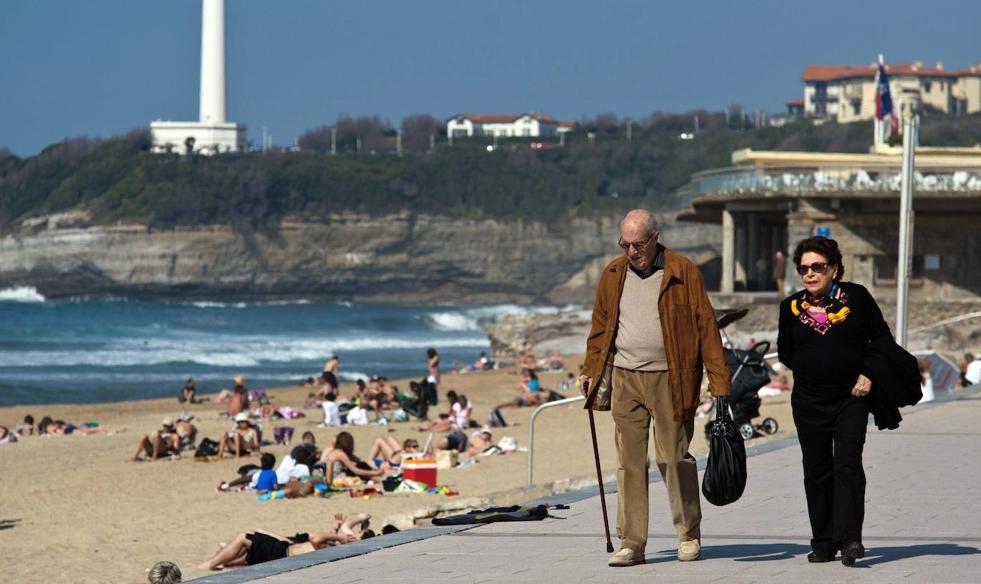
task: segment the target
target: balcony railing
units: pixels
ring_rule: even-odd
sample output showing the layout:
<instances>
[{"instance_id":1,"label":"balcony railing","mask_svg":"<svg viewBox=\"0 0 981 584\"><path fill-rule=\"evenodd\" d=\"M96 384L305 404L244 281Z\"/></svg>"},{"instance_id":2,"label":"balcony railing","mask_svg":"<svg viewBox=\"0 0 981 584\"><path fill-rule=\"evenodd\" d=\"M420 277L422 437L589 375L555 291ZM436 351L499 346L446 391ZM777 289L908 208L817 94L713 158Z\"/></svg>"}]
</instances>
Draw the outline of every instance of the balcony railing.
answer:
<instances>
[{"instance_id":1,"label":"balcony railing","mask_svg":"<svg viewBox=\"0 0 981 584\"><path fill-rule=\"evenodd\" d=\"M729 168L706 171L693 175L688 194L696 198L701 196L752 193L796 194L849 192L854 193L899 192L901 179L899 169L894 167L883 168L832 168L819 170L795 168ZM914 173L914 191L924 193L981 193L981 169L961 170L924 168Z\"/></svg>"}]
</instances>

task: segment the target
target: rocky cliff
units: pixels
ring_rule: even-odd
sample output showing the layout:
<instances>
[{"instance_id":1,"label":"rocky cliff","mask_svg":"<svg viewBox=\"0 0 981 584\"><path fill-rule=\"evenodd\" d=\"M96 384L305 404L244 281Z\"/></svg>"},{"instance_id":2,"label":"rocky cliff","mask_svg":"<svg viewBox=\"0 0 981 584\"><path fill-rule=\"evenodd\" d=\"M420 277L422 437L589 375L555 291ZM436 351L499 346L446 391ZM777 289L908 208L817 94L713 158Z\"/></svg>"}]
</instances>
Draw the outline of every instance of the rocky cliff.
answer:
<instances>
[{"instance_id":1,"label":"rocky cliff","mask_svg":"<svg viewBox=\"0 0 981 584\"><path fill-rule=\"evenodd\" d=\"M382 216L338 215L313 219L288 218L272 233L244 232L225 225L159 230L143 225L88 225L85 213L35 218L0 239L0 288L32 285L47 297L105 294L133 297L302 297L414 303L581 302L590 304L597 275L606 261L617 254L618 218L579 219L549 227L539 222L479 220L470 221L408 214ZM719 256L720 235L715 227L675 222L671 213L661 216L663 240L701 263L712 263Z\"/></svg>"}]
</instances>

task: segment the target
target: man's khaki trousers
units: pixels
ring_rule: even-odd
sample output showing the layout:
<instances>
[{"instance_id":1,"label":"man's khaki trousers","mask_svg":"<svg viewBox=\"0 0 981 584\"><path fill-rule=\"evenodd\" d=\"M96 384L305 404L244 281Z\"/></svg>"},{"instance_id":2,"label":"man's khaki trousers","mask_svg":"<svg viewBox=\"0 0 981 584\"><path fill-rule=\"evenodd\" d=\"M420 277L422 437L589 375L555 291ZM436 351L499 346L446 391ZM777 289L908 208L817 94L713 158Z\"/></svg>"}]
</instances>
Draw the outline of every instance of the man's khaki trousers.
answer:
<instances>
[{"instance_id":1,"label":"man's khaki trousers","mask_svg":"<svg viewBox=\"0 0 981 584\"><path fill-rule=\"evenodd\" d=\"M696 462L688 450L693 435L694 418L675 421L667 371L648 372L614 368L612 382L612 413L615 424L615 438L619 461L617 474L618 494L617 532L622 547L629 548L642 555L646 547L649 517L648 482L648 445L652 417L654 424L655 460L667 488L673 522L681 541L700 538L701 509Z\"/></svg>"}]
</instances>

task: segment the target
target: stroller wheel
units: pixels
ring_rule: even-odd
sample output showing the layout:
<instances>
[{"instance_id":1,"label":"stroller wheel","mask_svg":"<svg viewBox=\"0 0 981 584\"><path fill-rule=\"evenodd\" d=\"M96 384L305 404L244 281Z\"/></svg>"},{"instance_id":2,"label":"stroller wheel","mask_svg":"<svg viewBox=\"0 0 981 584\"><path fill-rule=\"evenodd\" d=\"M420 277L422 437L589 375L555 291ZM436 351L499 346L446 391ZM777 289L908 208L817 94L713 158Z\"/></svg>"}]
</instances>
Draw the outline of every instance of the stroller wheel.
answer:
<instances>
[{"instance_id":1,"label":"stroller wheel","mask_svg":"<svg viewBox=\"0 0 981 584\"><path fill-rule=\"evenodd\" d=\"M744 440L752 439L755 435L755 430L752 424L748 423L744 423L739 426L739 431Z\"/></svg>"},{"instance_id":2,"label":"stroller wheel","mask_svg":"<svg viewBox=\"0 0 981 584\"><path fill-rule=\"evenodd\" d=\"M768 435L773 435L778 431L779 427L778 422L774 418L768 417L763 420L761 426L761 430Z\"/></svg>"}]
</instances>

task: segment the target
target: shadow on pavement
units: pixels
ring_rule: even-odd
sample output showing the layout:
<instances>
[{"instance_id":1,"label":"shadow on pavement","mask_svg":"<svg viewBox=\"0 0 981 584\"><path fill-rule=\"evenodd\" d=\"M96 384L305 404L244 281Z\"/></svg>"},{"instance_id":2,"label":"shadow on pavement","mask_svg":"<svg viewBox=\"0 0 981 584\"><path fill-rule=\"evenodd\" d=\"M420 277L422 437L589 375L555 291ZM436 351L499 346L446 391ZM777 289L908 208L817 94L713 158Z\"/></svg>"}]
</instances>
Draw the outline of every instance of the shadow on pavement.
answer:
<instances>
[{"instance_id":1,"label":"shadow on pavement","mask_svg":"<svg viewBox=\"0 0 981 584\"><path fill-rule=\"evenodd\" d=\"M754 544L711 545L702 547L701 560L730 558L742 562L756 562L792 559L797 556L806 556L811 550L809 545L786 543L762 543ZM672 561L677 561L677 549L666 549L658 552L656 556L652 557L648 554L645 563L649 564Z\"/></svg>"},{"instance_id":2,"label":"shadow on pavement","mask_svg":"<svg viewBox=\"0 0 981 584\"><path fill-rule=\"evenodd\" d=\"M867 548L865 558L857 562L856 566L869 566L904 559L926 556L960 556L977 554L981 552L978 548L962 546L954 543L939 543L935 544L920 544L916 545L883 547L877 546Z\"/></svg>"}]
</instances>

